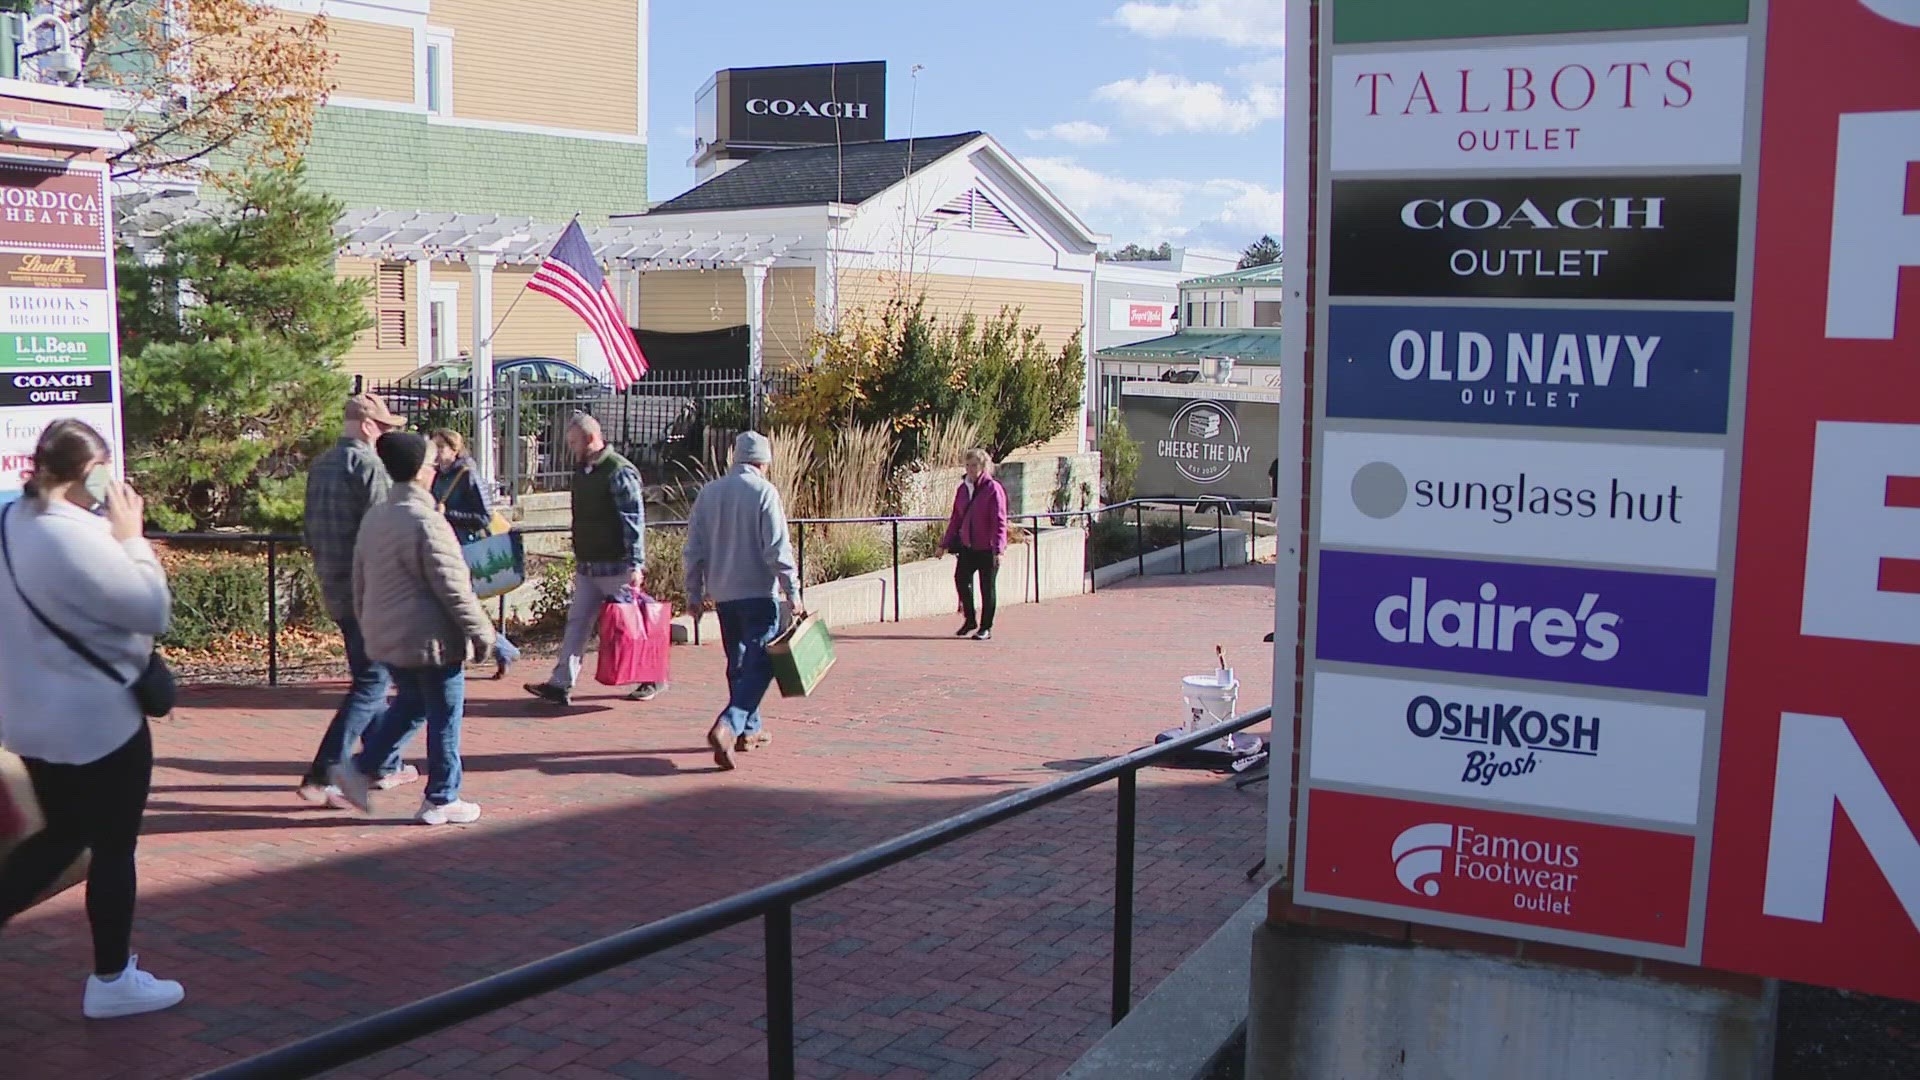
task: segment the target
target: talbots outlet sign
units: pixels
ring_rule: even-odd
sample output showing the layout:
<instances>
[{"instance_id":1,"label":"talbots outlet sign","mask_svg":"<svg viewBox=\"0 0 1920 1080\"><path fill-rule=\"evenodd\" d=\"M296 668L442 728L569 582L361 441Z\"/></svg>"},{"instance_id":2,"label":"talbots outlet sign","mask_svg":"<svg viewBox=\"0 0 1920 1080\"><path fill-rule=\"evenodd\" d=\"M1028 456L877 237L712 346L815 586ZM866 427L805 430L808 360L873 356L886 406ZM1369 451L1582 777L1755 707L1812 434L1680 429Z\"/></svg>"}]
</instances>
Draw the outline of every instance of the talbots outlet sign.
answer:
<instances>
[{"instance_id":1,"label":"talbots outlet sign","mask_svg":"<svg viewBox=\"0 0 1920 1080\"><path fill-rule=\"evenodd\" d=\"M1738 0L1568 12L1514 0L1490 0L1469 17L1484 47L1411 47L1392 38L1433 24L1413 0L1323 2L1318 77L1323 173L1315 223L1328 264L1316 281L1316 402L1304 736L1295 902L1920 999L1920 774L1912 769L1911 674L1920 664L1920 154L1920 7L1908 0L1772 0L1757 19Z\"/></svg>"}]
</instances>

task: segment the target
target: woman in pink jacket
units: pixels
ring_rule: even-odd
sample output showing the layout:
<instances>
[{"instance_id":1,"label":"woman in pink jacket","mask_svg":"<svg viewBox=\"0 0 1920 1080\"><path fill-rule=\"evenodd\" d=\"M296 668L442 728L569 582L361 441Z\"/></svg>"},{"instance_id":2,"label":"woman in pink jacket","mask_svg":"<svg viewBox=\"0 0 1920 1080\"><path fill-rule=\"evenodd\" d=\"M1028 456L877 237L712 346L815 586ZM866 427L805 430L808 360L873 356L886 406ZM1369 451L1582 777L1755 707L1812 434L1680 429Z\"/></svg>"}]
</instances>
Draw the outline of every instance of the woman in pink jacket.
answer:
<instances>
[{"instance_id":1,"label":"woman in pink jacket","mask_svg":"<svg viewBox=\"0 0 1920 1080\"><path fill-rule=\"evenodd\" d=\"M993 461L984 449L974 448L964 454L965 476L956 491L948 526L940 548L954 553L958 560L955 582L965 623L955 635L981 641L991 640L997 604L996 574L1008 542L1007 498L1003 487L992 477ZM981 604L977 617L972 584L975 574L980 578Z\"/></svg>"}]
</instances>

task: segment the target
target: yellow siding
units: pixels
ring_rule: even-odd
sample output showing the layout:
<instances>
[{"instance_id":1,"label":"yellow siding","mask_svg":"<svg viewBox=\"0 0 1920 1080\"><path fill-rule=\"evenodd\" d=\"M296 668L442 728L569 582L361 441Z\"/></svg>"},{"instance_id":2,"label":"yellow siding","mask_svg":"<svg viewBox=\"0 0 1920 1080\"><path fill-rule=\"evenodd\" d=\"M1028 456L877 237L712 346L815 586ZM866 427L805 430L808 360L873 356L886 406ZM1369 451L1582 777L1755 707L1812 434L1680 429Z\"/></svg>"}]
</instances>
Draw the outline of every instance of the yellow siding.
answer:
<instances>
[{"instance_id":1,"label":"yellow siding","mask_svg":"<svg viewBox=\"0 0 1920 1080\"><path fill-rule=\"evenodd\" d=\"M353 21L332 15L327 18L328 32L327 45L335 55L332 73L336 94L363 99L407 103L415 101L413 32L408 28ZM298 16L285 15L285 19L305 21Z\"/></svg>"},{"instance_id":2,"label":"yellow siding","mask_svg":"<svg viewBox=\"0 0 1920 1080\"><path fill-rule=\"evenodd\" d=\"M779 268L770 271L766 285L764 325L763 365L770 370L802 362L811 355L811 343L815 328L815 271L811 268Z\"/></svg>"},{"instance_id":3,"label":"yellow siding","mask_svg":"<svg viewBox=\"0 0 1920 1080\"><path fill-rule=\"evenodd\" d=\"M453 31L452 104L455 117L635 135L639 130L638 97L642 58L639 52L639 5L637 0L575 0L549 14L536 5L509 5L490 0L433 0L429 25Z\"/></svg>"},{"instance_id":4,"label":"yellow siding","mask_svg":"<svg viewBox=\"0 0 1920 1080\"><path fill-rule=\"evenodd\" d=\"M551 298L522 290L533 267L497 268L493 276L494 350L496 358L538 354L577 363L577 335L587 329L584 323ZM373 381L388 381L411 373L418 365L418 335L426 333L417 316L418 270L408 271L407 347L380 350L371 329L357 336L353 347L340 360L349 374L361 374ZM474 345L472 321L473 276L466 266L456 263L436 263L430 276L434 285L457 284L454 336L460 352L471 354ZM376 264L371 260L342 258L336 264L342 278L371 279ZM375 310L371 298L366 305L370 314Z\"/></svg>"},{"instance_id":5,"label":"yellow siding","mask_svg":"<svg viewBox=\"0 0 1920 1080\"><path fill-rule=\"evenodd\" d=\"M714 271L693 270L648 272L641 275L637 323L644 330L669 333L706 332L747 323L744 274L739 270L725 269ZM720 307L716 318L713 308L717 303Z\"/></svg>"}]
</instances>

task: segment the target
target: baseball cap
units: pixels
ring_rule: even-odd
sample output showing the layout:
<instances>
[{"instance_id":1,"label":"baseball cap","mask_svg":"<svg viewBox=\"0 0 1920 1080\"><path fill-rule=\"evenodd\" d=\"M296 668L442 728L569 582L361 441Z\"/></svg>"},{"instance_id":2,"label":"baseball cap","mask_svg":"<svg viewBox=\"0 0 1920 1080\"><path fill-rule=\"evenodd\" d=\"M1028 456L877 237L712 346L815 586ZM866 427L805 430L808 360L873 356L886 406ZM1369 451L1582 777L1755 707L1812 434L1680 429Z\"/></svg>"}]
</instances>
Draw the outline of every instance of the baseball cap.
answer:
<instances>
[{"instance_id":1,"label":"baseball cap","mask_svg":"<svg viewBox=\"0 0 1920 1080\"><path fill-rule=\"evenodd\" d=\"M347 422L369 420L386 427L398 429L406 427L406 421L392 412L380 396L369 393L362 393L348 398L345 407L345 418Z\"/></svg>"}]
</instances>

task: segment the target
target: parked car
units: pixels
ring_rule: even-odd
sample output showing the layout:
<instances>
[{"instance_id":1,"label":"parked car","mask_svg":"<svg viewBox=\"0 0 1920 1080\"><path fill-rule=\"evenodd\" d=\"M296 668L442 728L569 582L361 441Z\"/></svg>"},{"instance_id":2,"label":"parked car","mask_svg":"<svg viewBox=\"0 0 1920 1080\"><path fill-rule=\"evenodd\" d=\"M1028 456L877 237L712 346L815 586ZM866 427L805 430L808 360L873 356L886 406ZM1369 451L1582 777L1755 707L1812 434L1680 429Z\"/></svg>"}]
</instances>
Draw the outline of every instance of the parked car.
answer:
<instances>
[{"instance_id":1,"label":"parked car","mask_svg":"<svg viewBox=\"0 0 1920 1080\"><path fill-rule=\"evenodd\" d=\"M611 388L593 375L570 362L551 357L524 356L518 357L494 358L494 384L501 387L513 382L573 390L583 397L596 398L611 393ZM464 356L458 359L437 362L418 369L401 379L390 393L403 398L413 397L419 400L437 400L472 390L472 366L470 358ZM417 395L407 391L420 391Z\"/></svg>"}]
</instances>

